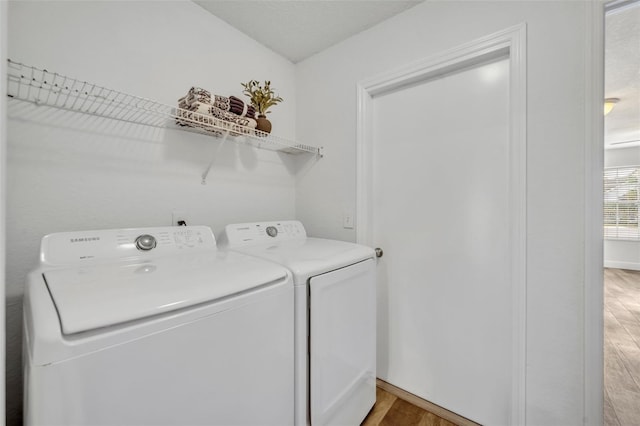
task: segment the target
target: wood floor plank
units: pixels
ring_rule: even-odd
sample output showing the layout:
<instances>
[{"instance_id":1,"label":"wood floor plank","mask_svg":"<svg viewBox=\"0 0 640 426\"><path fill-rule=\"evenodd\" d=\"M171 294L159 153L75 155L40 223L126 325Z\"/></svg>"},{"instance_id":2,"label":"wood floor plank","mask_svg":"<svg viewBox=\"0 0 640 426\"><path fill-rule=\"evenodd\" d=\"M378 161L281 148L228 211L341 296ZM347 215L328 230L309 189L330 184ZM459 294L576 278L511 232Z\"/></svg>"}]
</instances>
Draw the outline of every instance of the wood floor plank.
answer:
<instances>
[{"instance_id":1,"label":"wood floor plank","mask_svg":"<svg viewBox=\"0 0 640 426\"><path fill-rule=\"evenodd\" d=\"M376 402L373 408L360 426L467 426L471 422L466 419L456 416L456 418L462 419L463 423L457 423L443 418L432 412L414 404L392 393L379 386L376 391ZM447 411L438 407L442 412ZM473 426L478 426L474 422Z\"/></svg>"},{"instance_id":2,"label":"wood floor plank","mask_svg":"<svg viewBox=\"0 0 640 426\"><path fill-rule=\"evenodd\" d=\"M640 348L640 321L638 315L640 315L640 282L637 283L638 290L633 293L629 282L621 280L620 275L626 271L617 270L608 275L609 278L606 282L605 288L612 287L617 284L621 284L623 290L619 296L607 298L605 302L605 335L617 345L622 345L632 347L632 341ZM640 273L638 277L640 281Z\"/></svg>"},{"instance_id":3,"label":"wood floor plank","mask_svg":"<svg viewBox=\"0 0 640 426\"><path fill-rule=\"evenodd\" d=\"M634 380L640 390L640 346L633 344L616 344L615 346L619 356L623 364L633 380Z\"/></svg>"},{"instance_id":4,"label":"wood floor plank","mask_svg":"<svg viewBox=\"0 0 640 426\"><path fill-rule=\"evenodd\" d=\"M618 295L617 298L626 308L630 312L635 316L636 321L640 322L640 272L636 271L621 271L619 277L620 287L623 289L622 294Z\"/></svg>"},{"instance_id":5,"label":"wood floor plank","mask_svg":"<svg viewBox=\"0 0 640 426\"><path fill-rule=\"evenodd\" d=\"M604 395L604 424L607 426L621 426L614 409L611 403L610 397L608 393L605 388Z\"/></svg>"},{"instance_id":6,"label":"wood floor plank","mask_svg":"<svg viewBox=\"0 0 640 426\"><path fill-rule=\"evenodd\" d=\"M629 333L626 328L622 326L613 313L612 314L608 306L604 311L604 323L605 331L604 329L605 338L611 342L615 344L636 344L635 340Z\"/></svg>"},{"instance_id":7,"label":"wood floor plank","mask_svg":"<svg viewBox=\"0 0 640 426\"><path fill-rule=\"evenodd\" d=\"M478 426L478 424L470 420L431 402L423 399L413 394L380 379L377 379L377 386L395 395L399 398L409 402L426 411L430 412L443 419L445 419L459 426Z\"/></svg>"},{"instance_id":8,"label":"wood floor plank","mask_svg":"<svg viewBox=\"0 0 640 426\"><path fill-rule=\"evenodd\" d=\"M640 393L634 392L609 392L611 397L610 401L621 426L636 426L639 424L640 416Z\"/></svg>"},{"instance_id":9,"label":"wood floor plank","mask_svg":"<svg viewBox=\"0 0 640 426\"><path fill-rule=\"evenodd\" d=\"M639 299L629 302L629 301L622 302L628 310L635 316L636 320L636 321L640 322L640 296L635 296Z\"/></svg>"},{"instance_id":10,"label":"wood floor plank","mask_svg":"<svg viewBox=\"0 0 640 426\"><path fill-rule=\"evenodd\" d=\"M610 311L616 318L619 322L623 323L624 321L631 322L636 322L637 320L631 311L628 310L624 302L624 296L618 296L608 300L608 307Z\"/></svg>"},{"instance_id":11,"label":"wood floor plank","mask_svg":"<svg viewBox=\"0 0 640 426\"><path fill-rule=\"evenodd\" d=\"M616 297L624 293L624 291L620 285L623 281L619 274L617 272L605 271L605 279L606 281L605 294L611 297Z\"/></svg>"},{"instance_id":12,"label":"wood floor plank","mask_svg":"<svg viewBox=\"0 0 640 426\"><path fill-rule=\"evenodd\" d=\"M627 296L621 296L607 302L609 310L620 324L627 332L636 343L640 346L640 322L637 317L628 307L629 305L633 310L633 306L634 301Z\"/></svg>"},{"instance_id":13,"label":"wood floor plank","mask_svg":"<svg viewBox=\"0 0 640 426\"><path fill-rule=\"evenodd\" d=\"M391 407L397 399L397 397L379 388L376 388L376 401L374 406L363 422L361 426L375 426L379 425L383 418L384 418Z\"/></svg>"},{"instance_id":14,"label":"wood floor plank","mask_svg":"<svg viewBox=\"0 0 640 426\"><path fill-rule=\"evenodd\" d=\"M629 373L627 369L624 365L614 345L605 345L605 369L607 373L604 380L605 388L614 399L619 395L623 393L635 393L640 394L640 389Z\"/></svg>"},{"instance_id":15,"label":"wood floor plank","mask_svg":"<svg viewBox=\"0 0 640 426\"><path fill-rule=\"evenodd\" d=\"M604 418L606 426L615 426L640 425L640 272L606 268L604 275L605 279L604 340L605 387L604 392Z\"/></svg>"},{"instance_id":16,"label":"wood floor plank","mask_svg":"<svg viewBox=\"0 0 640 426\"><path fill-rule=\"evenodd\" d=\"M408 402L401 399L396 399L396 400L380 423L380 426L417 425L419 424L425 411Z\"/></svg>"},{"instance_id":17,"label":"wood floor plank","mask_svg":"<svg viewBox=\"0 0 640 426\"><path fill-rule=\"evenodd\" d=\"M456 426L455 424L447 420L437 416L434 414L429 412L425 412L417 426Z\"/></svg>"},{"instance_id":18,"label":"wood floor plank","mask_svg":"<svg viewBox=\"0 0 640 426\"><path fill-rule=\"evenodd\" d=\"M617 269L616 272L620 278L625 283L621 285L626 289L634 289L640 291L640 271L630 270L625 270Z\"/></svg>"}]
</instances>

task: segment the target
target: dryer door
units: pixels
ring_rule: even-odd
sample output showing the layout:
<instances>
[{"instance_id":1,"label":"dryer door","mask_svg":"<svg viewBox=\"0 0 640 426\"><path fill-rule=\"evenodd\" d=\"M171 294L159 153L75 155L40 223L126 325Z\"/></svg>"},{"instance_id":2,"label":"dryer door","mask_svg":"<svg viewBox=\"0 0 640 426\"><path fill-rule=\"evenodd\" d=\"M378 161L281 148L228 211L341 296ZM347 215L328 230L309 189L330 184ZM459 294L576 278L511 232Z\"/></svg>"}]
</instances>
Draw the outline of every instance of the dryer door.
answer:
<instances>
[{"instance_id":1,"label":"dryer door","mask_svg":"<svg viewBox=\"0 0 640 426\"><path fill-rule=\"evenodd\" d=\"M376 300L375 261L371 259L362 262L310 278L310 410L311 424L315 426L328 425L360 424L375 402Z\"/></svg>"}]
</instances>

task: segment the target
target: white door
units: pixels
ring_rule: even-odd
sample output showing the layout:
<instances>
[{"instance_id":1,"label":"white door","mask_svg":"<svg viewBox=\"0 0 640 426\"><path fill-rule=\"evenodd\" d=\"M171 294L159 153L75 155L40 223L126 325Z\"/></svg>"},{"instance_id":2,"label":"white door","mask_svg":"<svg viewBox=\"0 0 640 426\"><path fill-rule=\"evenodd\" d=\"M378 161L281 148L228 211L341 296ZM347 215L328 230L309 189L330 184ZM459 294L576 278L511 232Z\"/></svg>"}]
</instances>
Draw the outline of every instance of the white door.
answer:
<instances>
[{"instance_id":1,"label":"white door","mask_svg":"<svg viewBox=\"0 0 640 426\"><path fill-rule=\"evenodd\" d=\"M372 241L385 252L378 264L378 377L423 398L482 424L504 425L509 423L511 406L512 342L512 308L509 193L509 60L501 59L373 97L373 148Z\"/></svg>"}]
</instances>

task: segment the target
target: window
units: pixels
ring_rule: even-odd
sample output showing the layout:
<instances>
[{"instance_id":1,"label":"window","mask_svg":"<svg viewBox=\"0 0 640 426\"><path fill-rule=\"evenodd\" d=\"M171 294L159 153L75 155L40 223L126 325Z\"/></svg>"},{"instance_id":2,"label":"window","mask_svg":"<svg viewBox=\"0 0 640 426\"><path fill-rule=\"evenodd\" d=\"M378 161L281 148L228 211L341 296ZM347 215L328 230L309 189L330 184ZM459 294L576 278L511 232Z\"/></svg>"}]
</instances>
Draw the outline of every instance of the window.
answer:
<instances>
[{"instance_id":1,"label":"window","mask_svg":"<svg viewBox=\"0 0 640 426\"><path fill-rule=\"evenodd\" d=\"M612 239L640 241L639 221L640 191L640 166L631 166L627 167L606 168L604 172L604 235L605 239Z\"/></svg>"}]
</instances>

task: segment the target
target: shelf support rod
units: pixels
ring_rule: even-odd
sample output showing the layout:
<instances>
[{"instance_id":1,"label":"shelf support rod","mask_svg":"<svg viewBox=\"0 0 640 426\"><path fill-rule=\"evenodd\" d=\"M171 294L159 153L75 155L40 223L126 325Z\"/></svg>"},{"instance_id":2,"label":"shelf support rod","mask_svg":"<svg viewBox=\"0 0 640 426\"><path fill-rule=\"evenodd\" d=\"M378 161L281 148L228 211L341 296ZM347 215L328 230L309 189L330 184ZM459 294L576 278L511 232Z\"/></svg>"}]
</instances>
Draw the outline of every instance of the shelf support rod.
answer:
<instances>
[{"instance_id":1,"label":"shelf support rod","mask_svg":"<svg viewBox=\"0 0 640 426\"><path fill-rule=\"evenodd\" d=\"M205 186L207 182L206 180L209 173L212 167L219 155L220 150L226 141L229 135L229 131L226 131L218 147L214 156L209 163L205 171L204 172L203 171L201 184Z\"/></svg>"}]
</instances>

